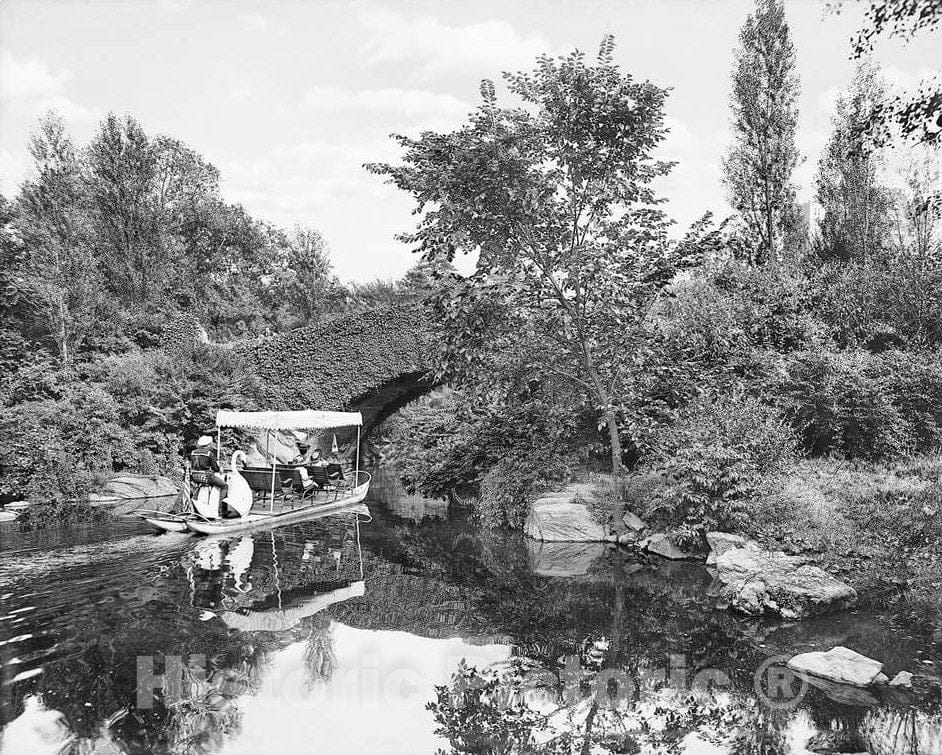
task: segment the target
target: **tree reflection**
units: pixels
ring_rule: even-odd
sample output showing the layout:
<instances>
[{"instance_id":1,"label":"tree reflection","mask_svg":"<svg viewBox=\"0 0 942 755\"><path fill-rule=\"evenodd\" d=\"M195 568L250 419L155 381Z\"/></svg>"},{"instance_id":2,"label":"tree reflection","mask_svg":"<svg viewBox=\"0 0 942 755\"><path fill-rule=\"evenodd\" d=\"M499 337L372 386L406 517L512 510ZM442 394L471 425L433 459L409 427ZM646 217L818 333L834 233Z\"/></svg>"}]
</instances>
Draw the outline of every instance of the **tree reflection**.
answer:
<instances>
[{"instance_id":1,"label":"tree reflection","mask_svg":"<svg viewBox=\"0 0 942 755\"><path fill-rule=\"evenodd\" d=\"M337 661L330 618L325 614L317 614L307 621L309 633L305 639L304 656L304 689L308 692L312 691L317 684L330 681L337 666Z\"/></svg>"},{"instance_id":2,"label":"tree reflection","mask_svg":"<svg viewBox=\"0 0 942 755\"><path fill-rule=\"evenodd\" d=\"M565 686L551 669L539 669L530 661L521 658L479 671L462 665L449 685L436 688L436 700L428 704L438 725L436 732L448 741L451 754L509 753L532 753L536 755L606 753L668 753L697 752L695 743L709 743L732 752L754 752L750 746L754 732L760 727L760 712L754 700L738 695L695 692L663 688L652 696L619 693L606 683L613 675L582 666L583 678L575 690ZM765 749L761 752L785 752L780 746Z\"/></svg>"}]
</instances>

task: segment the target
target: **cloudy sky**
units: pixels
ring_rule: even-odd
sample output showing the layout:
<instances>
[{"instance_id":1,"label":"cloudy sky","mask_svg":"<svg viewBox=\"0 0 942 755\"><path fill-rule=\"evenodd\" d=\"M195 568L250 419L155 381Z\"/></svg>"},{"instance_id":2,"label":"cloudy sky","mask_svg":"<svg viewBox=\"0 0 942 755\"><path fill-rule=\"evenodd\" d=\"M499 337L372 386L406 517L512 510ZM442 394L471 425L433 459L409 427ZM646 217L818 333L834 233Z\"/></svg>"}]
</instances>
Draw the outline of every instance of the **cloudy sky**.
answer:
<instances>
[{"instance_id":1,"label":"cloudy sky","mask_svg":"<svg viewBox=\"0 0 942 755\"><path fill-rule=\"evenodd\" d=\"M627 72L673 90L667 106L672 133L662 153L680 164L660 188L670 200L669 211L683 225L709 208L722 215L728 210L720 183L719 159L728 142L728 91L733 48L740 25L751 6L750 0L553 0L441 0L437 2L342 2L295 0L0 0L0 188L9 196L29 172L26 138L41 113L53 107L66 119L75 138L84 144L108 110L137 117L149 133L166 133L184 140L221 169L225 197L243 204L254 215L287 227L299 223L320 229L330 241L335 268L344 281L398 276L412 264L410 253L392 235L411 226L410 200L362 169L362 162L396 158L389 134L448 129L460 124L476 103L480 79L528 67L539 53L563 54L577 47L594 54L604 33L617 35L616 58ZM826 14L824 0L788 0L787 12L795 40L802 83L800 147L807 159L797 176L807 197L813 168L827 135L834 96L852 76L848 39L859 24L860 8L850 0L841 15ZM876 52L890 82L907 84L942 64L942 36L938 33L907 45L883 42Z\"/></svg>"}]
</instances>

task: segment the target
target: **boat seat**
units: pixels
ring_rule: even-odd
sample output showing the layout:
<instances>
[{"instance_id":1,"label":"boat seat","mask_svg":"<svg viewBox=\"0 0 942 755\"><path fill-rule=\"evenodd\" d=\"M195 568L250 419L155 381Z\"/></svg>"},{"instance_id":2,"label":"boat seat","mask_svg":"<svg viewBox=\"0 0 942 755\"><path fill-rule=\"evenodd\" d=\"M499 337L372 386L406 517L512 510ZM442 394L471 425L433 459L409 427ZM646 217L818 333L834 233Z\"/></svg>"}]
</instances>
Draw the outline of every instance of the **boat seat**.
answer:
<instances>
[{"instance_id":1,"label":"boat seat","mask_svg":"<svg viewBox=\"0 0 942 755\"><path fill-rule=\"evenodd\" d=\"M239 472L248 484L253 493L253 497L258 497L263 499L271 495L273 487L272 480L272 471L270 467L266 468L254 468L246 467ZM276 472L274 476L274 492L276 495L280 493L284 501L286 497L286 492L283 483L283 476L276 468Z\"/></svg>"},{"instance_id":2,"label":"boat seat","mask_svg":"<svg viewBox=\"0 0 942 755\"><path fill-rule=\"evenodd\" d=\"M333 492L335 500L338 493L338 488L328 476L328 467L320 465L314 465L307 468L311 478L318 488L326 492Z\"/></svg>"},{"instance_id":3,"label":"boat seat","mask_svg":"<svg viewBox=\"0 0 942 755\"><path fill-rule=\"evenodd\" d=\"M292 477L291 484L293 492L303 500L307 498L313 498L320 489L320 486L311 478L304 479L300 466L292 469Z\"/></svg>"}]
</instances>

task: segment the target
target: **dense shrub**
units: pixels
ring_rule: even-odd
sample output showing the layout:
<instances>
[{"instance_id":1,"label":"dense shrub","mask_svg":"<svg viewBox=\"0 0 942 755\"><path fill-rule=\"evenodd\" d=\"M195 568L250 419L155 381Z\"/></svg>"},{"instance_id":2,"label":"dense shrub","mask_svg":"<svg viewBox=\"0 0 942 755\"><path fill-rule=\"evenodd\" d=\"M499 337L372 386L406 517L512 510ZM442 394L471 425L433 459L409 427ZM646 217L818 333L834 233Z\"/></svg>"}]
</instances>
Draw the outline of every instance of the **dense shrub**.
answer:
<instances>
[{"instance_id":1,"label":"dense shrub","mask_svg":"<svg viewBox=\"0 0 942 755\"><path fill-rule=\"evenodd\" d=\"M111 472L113 455L125 453L131 444L130 435L115 422L116 416L114 404L108 396L95 387L91 387L81 395L72 395L57 401L47 399L19 404L4 411L0 424L0 495L6 500L28 497L34 500L63 502L82 498Z\"/></svg>"},{"instance_id":2,"label":"dense shrub","mask_svg":"<svg viewBox=\"0 0 942 755\"><path fill-rule=\"evenodd\" d=\"M530 450L526 452L510 454L502 458L486 472L481 482L479 499L476 503L476 515L481 524L487 527L506 526L515 529L522 528L527 516L530 504L544 491L555 483L564 480L571 471L563 460L544 451Z\"/></svg>"},{"instance_id":3,"label":"dense shrub","mask_svg":"<svg viewBox=\"0 0 942 755\"><path fill-rule=\"evenodd\" d=\"M685 344L687 350L701 361L727 364L735 361L753 348L767 348L782 352L798 350L818 341L824 336L824 329L808 309L807 281L799 272L776 266L757 268L731 263L712 270L699 270L696 276L675 284L671 296L660 309L660 327L674 342Z\"/></svg>"},{"instance_id":4,"label":"dense shrub","mask_svg":"<svg viewBox=\"0 0 942 755\"><path fill-rule=\"evenodd\" d=\"M836 454L844 457L871 460L892 459L901 455L935 451L942 440L942 365L936 355L891 351L878 354L858 351L798 353L783 362L779 371L771 377L766 389L774 397L799 434L804 451L813 455Z\"/></svg>"},{"instance_id":5,"label":"dense shrub","mask_svg":"<svg viewBox=\"0 0 942 755\"><path fill-rule=\"evenodd\" d=\"M794 459L795 443L793 435L776 410L750 397L741 396L732 398L710 397L698 401L683 410L674 424L663 429L655 440L656 468L673 482L659 492L647 514L651 518L690 533L713 529L742 530L748 515L749 502L770 488Z\"/></svg>"},{"instance_id":6,"label":"dense shrub","mask_svg":"<svg viewBox=\"0 0 942 755\"><path fill-rule=\"evenodd\" d=\"M810 288L813 293L813 309L827 325L837 346L844 348L863 348L876 352L891 348L930 348L942 345L942 267L935 261L899 257L861 263L831 263L820 266L811 273Z\"/></svg>"},{"instance_id":7,"label":"dense shrub","mask_svg":"<svg viewBox=\"0 0 942 755\"><path fill-rule=\"evenodd\" d=\"M550 482L565 478L571 464L586 462L584 430L575 419L553 404L533 397L523 404L496 402L481 406L480 397L445 388L418 400L403 410L380 428L380 435L385 436L384 462L394 469L407 490L433 497L450 497L454 492L471 493L477 517L487 526L522 527L528 505L537 491Z\"/></svg>"},{"instance_id":8,"label":"dense shrub","mask_svg":"<svg viewBox=\"0 0 942 755\"><path fill-rule=\"evenodd\" d=\"M203 344L184 354L134 351L63 369L47 363L24 366L10 383L0 424L0 492L5 500L28 498L38 502L79 500L114 472L125 471L174 475L179 471L182 453L199 435L213 427L217 408L256 409L264 399L263 387L235 352Z\"/></svg>"}]
</instances>

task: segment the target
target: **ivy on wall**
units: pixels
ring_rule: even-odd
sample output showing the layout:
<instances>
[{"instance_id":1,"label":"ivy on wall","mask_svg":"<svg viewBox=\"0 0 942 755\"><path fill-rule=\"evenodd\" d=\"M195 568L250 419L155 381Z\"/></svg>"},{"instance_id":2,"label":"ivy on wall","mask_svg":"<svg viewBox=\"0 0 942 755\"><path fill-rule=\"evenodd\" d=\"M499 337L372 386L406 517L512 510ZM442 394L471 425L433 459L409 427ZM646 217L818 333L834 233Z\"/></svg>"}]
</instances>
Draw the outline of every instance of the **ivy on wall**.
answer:
<instances>
[{"instance_id":1,"label":"ivy on wall","mask_svg":"<svg viewBox=\"0 0 942 755\"><path fill-rule=\"evenodd\" d=\"M244 346L259 375L271 391L272 399L288 409L316 408L327 410L343 410L390 381L404 374L424 372L432 368L428 358L428 334L424 321L425 313L419 308L381 307L331 318L319 325L298 329L266 338Z\"/></svg>"}]
</instances>

